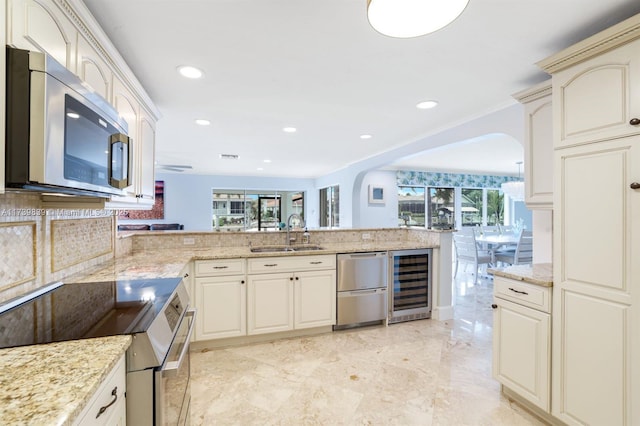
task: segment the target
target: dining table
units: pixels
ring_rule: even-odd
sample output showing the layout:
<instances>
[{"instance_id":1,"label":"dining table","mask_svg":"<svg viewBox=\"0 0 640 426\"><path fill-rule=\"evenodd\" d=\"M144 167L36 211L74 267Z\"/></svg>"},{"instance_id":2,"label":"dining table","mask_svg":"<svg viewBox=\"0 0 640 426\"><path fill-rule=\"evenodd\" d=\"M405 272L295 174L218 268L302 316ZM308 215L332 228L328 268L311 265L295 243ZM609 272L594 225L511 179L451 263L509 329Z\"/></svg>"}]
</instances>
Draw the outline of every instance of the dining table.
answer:
<instances>
[{"instance_id":1,"label":"dining table","mask_svg":"<svg viewBox=\"0 0 640 426\"><path fill-rule=\"evenodd\" d=\"M482 248L487 250L491 257L491 264L495 265L495 255L498 250L504 246L517 245L519 241L520 235L509 232L500 234L498 233L484 233L480 235L476 235L476 242L480 244Z\"/></svg>"}]
</instances>

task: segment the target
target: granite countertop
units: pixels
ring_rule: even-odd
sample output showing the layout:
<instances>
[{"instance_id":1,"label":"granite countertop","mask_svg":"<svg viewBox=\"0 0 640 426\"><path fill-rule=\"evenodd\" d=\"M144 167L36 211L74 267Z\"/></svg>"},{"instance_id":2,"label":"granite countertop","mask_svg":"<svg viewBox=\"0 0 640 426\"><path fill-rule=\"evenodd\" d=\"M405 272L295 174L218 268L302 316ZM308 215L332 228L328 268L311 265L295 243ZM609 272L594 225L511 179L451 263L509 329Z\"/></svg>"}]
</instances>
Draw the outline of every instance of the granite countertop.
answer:
<instances>
[{"instance_id":1,"label":"granite countertop","mask_svg":"<svg viewBox=\"0 0 640 426\"><path fill-rule=\"evenodd\" d=\"M400 250L426 248L424 243L410 242L378 242L365 243L319 243L323 250L315 250L295 252L272 252L252 253L249 246L220 247L185 249L170 249L148 250L131 255L119 257L83 271L65 278L65 282L81 282L174 277L179 276L183 269L190 261L196 260L267 257L282 256L297 256L320 255L355 252Z\"/></svg>"},{"instance_id":2,"label":"granite countertop","mask_svg":"<svg viewBox=\"0 0 640 426\"><path fill-rule=\"evenodd\" d=\"M553 269L551 263L539 263L541 264L525 265L516 265L503 268L492 268L488 269L488 273L498 276L522 281L528 283L545 287L553 287Z\"/></svg>"},{"instance_id":3,"label":"granite countertop","mask_svg":"<svg viewBox=\"0 0 640 426\"><path fill-rule=\"evenodd\" d=\"M2 424L21 425L64 425L71 424L86 406L90 399L131 343L131 336L106 337L10 348L0 350L0 417Z\"/></svg>"}]
</instances>

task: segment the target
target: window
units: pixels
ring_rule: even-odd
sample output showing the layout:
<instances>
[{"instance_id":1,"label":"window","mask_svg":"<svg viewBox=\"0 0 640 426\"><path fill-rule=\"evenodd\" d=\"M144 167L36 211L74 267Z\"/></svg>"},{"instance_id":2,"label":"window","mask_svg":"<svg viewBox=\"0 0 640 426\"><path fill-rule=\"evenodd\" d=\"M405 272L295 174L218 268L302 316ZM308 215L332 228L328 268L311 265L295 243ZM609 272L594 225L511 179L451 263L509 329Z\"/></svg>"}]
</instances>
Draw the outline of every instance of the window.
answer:
<instances>
[{"instance_id":1,"label":"window","mask_svg":"<svg viewBox=\"0 0 640 426\"><path fill-rule=\"evenodd\" d=\"M304 217L304 193L300 192L253 190L226 190L222 191L212 190L212 229L234 231L253 231L276 230L280 229L280 223L293 213L297 213Z\"/></svg>"},{"instance_id":2,"label":"window","mask_svg":"<svg viewBox=\"0 0 640 426\"><path fill-rule=\"evenodd\" d=\"M319 190L320 214L320 227L339 227L339 187L338 185L325 188Z\"/></svg>"},{"instance_id":3,"label":"window","mask_svg":"<svg viewBox=\"0 0 640 426\"><path fill-rule=\"evenodd\" d=\"M428 227L432 229L451 229L454 227L455 217L455 192L454 188L439 188L432 187L428 188L429 193Z\"/></svg>"},{"instance_id":4,"label":"window","mask_svg":"<svg viewBox=\"0 0 640 426\"><path fill-rule=\"evenodd\" d=\"M425 187L398 186L398 224L401 226L425 226Z\"/></svg>"},{"instance_id":5,"label":"window","mask_svg":"<svg viewBox=\"0 0 640 426\"><path fill-rule=\"evenodd\" d=\"M493 226L499 224L504 226L504 195L501 190L495 189L487 189L487 225Z\"/></svg>"},{"instance_id":6,"label":"window","mask_svg":"<svg viewBox=\"0 0 640 426\"><path fill-rule=\"evenodd\" d=\"M483 213L483 189L477 189L461 188L461 204L462 226L473 226L482 225Z\"/></svg>"}]
</instances>

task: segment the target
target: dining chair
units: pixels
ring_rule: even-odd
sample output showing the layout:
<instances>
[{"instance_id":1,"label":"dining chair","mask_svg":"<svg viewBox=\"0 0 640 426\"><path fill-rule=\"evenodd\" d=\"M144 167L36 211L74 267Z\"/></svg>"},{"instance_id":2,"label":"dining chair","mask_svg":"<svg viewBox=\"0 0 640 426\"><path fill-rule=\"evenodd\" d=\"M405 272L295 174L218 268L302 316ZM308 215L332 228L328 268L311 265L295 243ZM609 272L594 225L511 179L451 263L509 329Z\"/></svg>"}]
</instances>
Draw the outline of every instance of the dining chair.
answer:
<instances>
[{"instance_id":1,"label":"dining chair","mask_svg":"<svg viewBox=\"0 0 640 426\"><path fill-rule=\"evenodd\" d=\"M532 263L533 236L531 231L522 231L515 249L498 250L495 254L495 261L515 265Z\"/></svg>"},{"instance_id":2,"label":"dining chair","mask_svg":"<svg viewBox=\"0 0 640 426\"><path fill-rule=\"evenodd\" d=\"M455 260L456 258L454 277L457 277L458 267L460 262L463 262L467 264L471 263L474 265L475 281L477 284L478 271L480 265L491 263L491 255L486 251L479 249L476 243L475 234L473 233L463 233L457 232L454 235Z\"/></svg>"}]
</instances>

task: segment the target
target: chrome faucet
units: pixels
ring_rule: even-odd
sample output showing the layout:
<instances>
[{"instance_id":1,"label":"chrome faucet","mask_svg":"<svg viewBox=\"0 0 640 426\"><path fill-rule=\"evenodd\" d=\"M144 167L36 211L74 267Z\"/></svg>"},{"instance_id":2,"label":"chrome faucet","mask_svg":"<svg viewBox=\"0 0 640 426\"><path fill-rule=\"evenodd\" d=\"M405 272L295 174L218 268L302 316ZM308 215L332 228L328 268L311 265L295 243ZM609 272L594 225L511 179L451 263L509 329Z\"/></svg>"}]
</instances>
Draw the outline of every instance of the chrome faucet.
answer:
<instances>
[{"instance_id":1,"label":"chrome faucet","mask_svg":"<svg viewBox=\"0 0 640 426\"><path fill-rule=\"evenodd\" d=\"M300 223L300 227L304 227L305 225L304 221L300 215L296 213L293 213L288 217L287 222L286 243L287 246L290 246L292 242L293 242L297 241L295 237L292 238L290 235L291 227L292 229L291 222L293 218L297 219Z\"/></svg>"}]
</instances>

